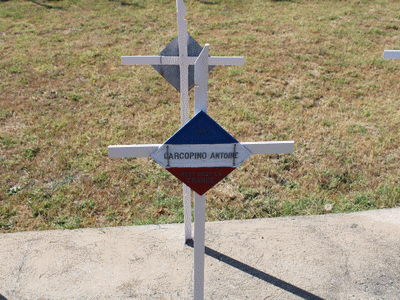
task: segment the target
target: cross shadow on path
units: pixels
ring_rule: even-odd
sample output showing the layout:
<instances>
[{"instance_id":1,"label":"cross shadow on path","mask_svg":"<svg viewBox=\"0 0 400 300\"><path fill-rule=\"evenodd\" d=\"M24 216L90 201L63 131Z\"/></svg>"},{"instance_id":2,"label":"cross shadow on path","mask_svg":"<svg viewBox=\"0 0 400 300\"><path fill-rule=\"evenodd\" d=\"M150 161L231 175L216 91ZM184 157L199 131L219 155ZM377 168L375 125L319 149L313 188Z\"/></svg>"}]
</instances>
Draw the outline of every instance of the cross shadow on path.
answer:
<instances>
[{"instance_id":1,"label":"cross shadow on path","mask_svg":"<svg viewBox=\"0 0 400 300\"><path fill-rule=\"evenodd\" d=\"M254 268L237 260L219 252L215 250L205 247L205 254L236 268L251 275L275 286L293 294L304 299L311 300L324 300L324 299L309 292L277 278ZM193 248L194 244L193 240L189 240L186 244Z\"/></svg>"},{"instance_id":2,"label":"cross shadow on path","mask_svg":"<svg viewBox=\"0 0 400 300\"><path fill-rule=\"evenodd\" d=\"M7 300L7 298L6 298L0 294L0 300Z\"/></svg>"}]
</instances>

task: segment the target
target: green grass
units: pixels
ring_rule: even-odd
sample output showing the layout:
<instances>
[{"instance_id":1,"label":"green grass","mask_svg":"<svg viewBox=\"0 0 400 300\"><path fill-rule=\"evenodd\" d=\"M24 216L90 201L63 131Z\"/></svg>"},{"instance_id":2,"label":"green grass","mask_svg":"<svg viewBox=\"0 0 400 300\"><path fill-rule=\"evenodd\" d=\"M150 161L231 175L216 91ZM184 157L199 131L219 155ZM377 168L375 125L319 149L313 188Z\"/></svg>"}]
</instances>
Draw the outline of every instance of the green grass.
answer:
<instances>
[{"instance_id":1,"label":"green grass","mask_svg":"<svg viewBox=\"0 0 400 300\"><path fill-rule=\"evenodd\" d=\"M188 32L202 45L209 43L212 56L245 56L245 66L217 67L209 74L209 115L240 141L263 141L294 140L294 154L253 156L207 193L207 221L349 212L400 206L400 104L398 92L400 61L383 59L383 49L400 49L399 31L400 3L394 0L376 1L297 0L293 1L186 0ZM164 143L180 126L179 93L149 66L121 66L121 55L157 55L177 34L175 0L128 1L16 0L0 4L0 220L0 232L179 222L183 222L182 186L177 179L149 158L125 159L109 159L107 145ZM193 90L189 109L193 112Z\"/></svg>"}]
</instances>

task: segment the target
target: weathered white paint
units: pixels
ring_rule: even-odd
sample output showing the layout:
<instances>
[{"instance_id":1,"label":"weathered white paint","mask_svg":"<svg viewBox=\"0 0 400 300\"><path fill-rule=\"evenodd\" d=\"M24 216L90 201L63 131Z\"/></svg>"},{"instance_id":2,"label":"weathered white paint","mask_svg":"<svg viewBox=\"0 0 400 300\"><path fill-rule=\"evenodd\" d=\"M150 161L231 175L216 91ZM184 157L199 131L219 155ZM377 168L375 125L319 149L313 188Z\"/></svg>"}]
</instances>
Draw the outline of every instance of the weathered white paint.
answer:
<instances>
[{"instance_id":1,"label":"weathered white paint","mask_svg":"<svg viewBox=\"0 0 400 300\"><path fill-rule=\"evenodd\" d=\"M113 145L108 147L109 157L112 158L125 158L146 157L150 157L152 153L158 149L162 144L144 144L142 145Z\"/></svg>"},{"instance_id":2,"label":"weathered white paint","mask_svg":"<svg viewBox=\"0 0 400 300\"><path fill-rule=\"evenodd\" d=\"M292 153L294 150L294 141L274 141L272 142L242 142L241 144L247 148L252 154L277 154Z\"/></svg>"},{"instance_id":3,"label":"weathered white paint","mask_svg":"<svg viewBox=\"0 0 400 300\"><path fill-rule=\"evenodd\" d=\"M235 65L244 65L244 57L209 57L208 60L208 64L211 65L228 65L226 66Z\"/></svg>"},{"instance_id":4,"label":"weathered white paint","mask_svg":"<svg viewBox=\"0 0 400 300\"><path fill-rule=\"evenodd\" d=\"M184 227L185 239L185 243L191 240L192 240L192 231L191 226L192 218L191 199L192 199L191 190L186 184L182 183L183 187L183 192L184 212Z\"/></svg>"},{"instance_id":5,"label":"weathered white paint","mask_svg":"<svg viewBox=\"0 0 400 300\"><path fill-rule=\"evenodd\" d=\"M400 51L398 50L385 50L384 53L384 57L382 58L387 59L400 59Z\"/></svg>"},{"instance_id":6,"label":"weathered white paint","mask_svg":"<svg viewBox=\"0 0 400 300\"><path fill-rule=\"evenodd\" d=\"M178 35L179 53L180 61L180 65L185 64L186 67L187 51L187 33L186 22L185 18L186 14L185 4L184 4L183 0L176 0L177 10ZM181 86L182 88L182 83Z\"/></svg>"},{"instance_id":7,"label":"weathered white paint","mask_svg":"<svg viewBox=\"0 0 400 300\"><path fill-rule=\"evenodd\" d=\"M186 11L185 6L183 0L176 0L177 10L178 35L179 53L180 79L180 89L181 111L181 127L189 121L189 101L188 78L187 48L187 40L186 19L185 21ZM185 242L192 239L191 226L191 218L192 214L191 209L191 191L189 187L182 182L183 186L184 217L185 235Z\"/></svg>"},{"instance_id":8,"label":"weathered white paint","mask_svg":"<svg viewBox=\"0 0 400 300\"><path fill-rule=\"evenodd\" d=\"M188 74L187 51L187 40L186 19L185 21L186 11L185 6L183 0L176 0L177 10L178 35L179 53L179 59L178 63L180 67L180 81L181 103L181 127L189 121L189 105L188 82Z\"/></svg>"},{"instance_id":9,"label":"weathered white paint","mask_svg":"<svg viewBox=\"0 0 400 300\"><path fill-rule=\"evenodd\" d=\"M194 233L194 300L204 300L204 267L205 245L205 194L201 196L195 193L194 200L194 216L195 220Z\"/></svg>"},{"instance_id":10,"label":"weathered white paint","mask_svg":"<svg viewBox=\"0 0 400 300\"><path fill-rule=\"evenodd\" d=\"M178 145L164 144L150 155L151 157L163 167L166 168L189 168L212 167L237 167L253 154L250 151L239 143L232 144L200 144ZM172 157L173 158L168 159L167 156ZM233 156L234 150L236 155Z\"/></svg>"},{"instance_id":11,"label":"weathered white paint","mask_svg":"<svg viewBox=\"0 0 400 300\"><path fill-rule=\"evenodd\" d=\"M179 65L180 57L176 56L122 56L122 65ZM244 65L244 57L216 57L210 56L212 57L208 57L208 65L218 65L222 66L224 65L228 66L237 65ZM187 65L194 65L197 57L186 56Z\"/></svg>"},{"instance_id":12,"label":"weathered white paint","mask_svg":"<svg viewBox=\"0 0 400 300\"><path fill-rule=\"evenodd\" d=\"M179 65L179 57L167 56L122 56L121 61L123 66L124 65Z\"/></svg>"},{"instance_id":13,"label":"weathered white paint","mask_svg":"<svg viewBox=\"0 0 400 300\"><path fill-rule=\"evenodd\" d=\"M108 147L109 157L112 158L123 158L146 157L150 157L152 153L162 146L164 144L144 144L142 145L113 145ZM281 142L244 142L239 144L244 146L253 154L277 154L292 153L294 149L294 141L285 141Z\"/></svg>"},{"instance_id":14,"label":"weathered white paint","mask_svg":"<svg viewBox=\"0 0 400 300\"><path fill-rule=\"evenodd\" d=\"M202 110L207 114L207 101L208 79L208 60L209 44L206 44L196 61L194 67L194 73L195 89L194 93L195 103L195 115Z\"/></svg>"}]
</instances>

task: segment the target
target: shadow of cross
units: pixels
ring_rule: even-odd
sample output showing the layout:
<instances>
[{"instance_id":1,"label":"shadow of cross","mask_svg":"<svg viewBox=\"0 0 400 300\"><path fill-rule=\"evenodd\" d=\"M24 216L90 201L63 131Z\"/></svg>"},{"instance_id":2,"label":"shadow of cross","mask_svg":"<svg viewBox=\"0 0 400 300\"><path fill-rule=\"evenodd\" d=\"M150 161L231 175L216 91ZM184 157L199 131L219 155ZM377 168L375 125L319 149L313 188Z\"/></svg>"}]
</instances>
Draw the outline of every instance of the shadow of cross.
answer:
<instances>
[{"instance_id":1,"label":"shadow of cross","mask_svg":"<svg viewBox=\"0 0 400 300\"><path fill-rule=\"evenodd\" d=\"M206 45L194 63L195 97L195 116L182 127L162 145L138 145L108 146L109 156L113 158L122 157L138 157L149 156L182 181L187 180L187 184L191 183L191 187L195 189L194 198L194 218L195 222L194 235L195 242L194 247L194 300L204 299L204 284L205 218L205 192L219 181L212 176L216 176L220 180L232 171L249 157L254 154L292 153L294 148L294 142L268 142L240 143L226 132L213 120L207 114L208 67L210 59L208 55L209 44ZM216 152L225 154L216 156ZM218 175L209 175L209 174L221 173Z\"/></svg>"},{"instance_id":2,"label":"shadow of cross","mask_svg":"<svg viewBox=\"0 0 400 300\"><path fill-rule=\"evenodd\" d=\"M181 108L181 127L189 121L189 91L194 85L193 67L198 55L202 49L199 45L187 32L185 16L186 16L186 9L183 0L176 0L177 12L178 36L157 56L122 56L122 65L151 65L170 83L180 92ZM189 187L183 184L184 219L185 227L185 240L191 239L191 193ZM244 57L210 57L207 62L208 71L211 71L214 66L221 65L244 65Z\"/></svg>"},{"instance_id":3,"label":"shadow of cross","mask_svg":"<svg viewBox=\"0 0 400 300\"><path fill-rule=\"evenodd\" d=\"M266 282L286 291L291 293L303 299L312 300L324 300L324 299L305 290L291 284L250 266L235 259L208 247L205 247L205 254L246 273ZM185 244L190 247L194 247L194 241L190 241Z\"/></svg>"}]
</instances>

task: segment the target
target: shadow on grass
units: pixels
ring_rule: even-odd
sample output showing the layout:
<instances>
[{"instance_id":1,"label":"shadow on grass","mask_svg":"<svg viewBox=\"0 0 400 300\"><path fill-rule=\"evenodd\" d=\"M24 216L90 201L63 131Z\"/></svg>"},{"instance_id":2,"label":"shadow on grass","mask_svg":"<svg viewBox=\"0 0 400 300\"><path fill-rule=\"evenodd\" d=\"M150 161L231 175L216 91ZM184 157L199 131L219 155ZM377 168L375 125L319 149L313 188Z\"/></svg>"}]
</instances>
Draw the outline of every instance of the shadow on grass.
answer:
<instances>
[{"instance_id":1,"label":"shadow on grass","mask_svg":"<svg viewBox=\"0 0 400 300\"><path fill-rule=\"evenodd\" d=\"M107 0L110 2L121 2L119 3L123 6L134 6L138 8L145 8L145 6L140 4L136 2L128 2L116 0Z\"/></svg>"},{"instance_id":2,"label":"shadow on grass","mask_svg":"<svg viewBox=\"0 0 400 300\"><path fill-rule=\"evenodd\" d=\"M205 254L210 256L229 265L238 269L255 277L273 285L284 290L293 294L303 299L312 300L324 300L324 299L302 289L268 274L254 268L250 266L232 258L212 249L205 247ZM185 243L189 246L193 248L194 244L193 240L189 240Z\"/></svg>"},{"instance_id":3,"label":"shadow on grass","mask_svg":"<svg viewBox=\"0 0 400 300\"><path fill-rule=\"evenodd\" d=\"M220 4L220 1L213 1L199 0L199 2L203 4L207 4L211 5Z\"/></svg>"},{"instance_id":4,"label":"shadow on grass","mask_svg":"<svg viewBox=\"0 0 400 300\"><path fill-rule=\"evenodd\" d=\"M134 6L139 8L143 8L146 7L137 3L130 3L122 1L121 0L121 5L124 6Z\"/></svg>"},{"instance_id":5,"label":"shadow on grass","mask_svg":"<svg viewBox=\"0 0 400 300\"><path fill-rule=\"evenodd\" d=\"M48 9L57 9L64 10L64 8L57 6L50 5L46 4L33 0L28 0L28 1L33 3L44 7ZM54 1L59 1L57 0L51 0Z\"/></svg>"}]
</instances>

